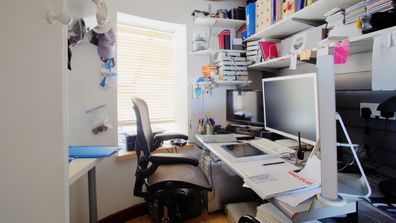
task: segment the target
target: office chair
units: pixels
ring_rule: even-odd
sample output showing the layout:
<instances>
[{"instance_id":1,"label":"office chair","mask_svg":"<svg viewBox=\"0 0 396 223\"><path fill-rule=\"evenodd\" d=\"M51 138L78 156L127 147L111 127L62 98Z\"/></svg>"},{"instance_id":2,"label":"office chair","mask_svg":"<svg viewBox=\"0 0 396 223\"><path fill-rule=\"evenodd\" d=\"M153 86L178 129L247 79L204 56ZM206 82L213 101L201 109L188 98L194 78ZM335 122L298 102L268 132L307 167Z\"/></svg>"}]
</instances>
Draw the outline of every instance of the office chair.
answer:
<instances>
[{"instance_id":1,"label":"office chair","mask_svg":"<svg viewBox=\"0 0 396 223\"><path fill-rule=\"evenodd\" d=\"M242 216L238 221L238 223L260 223L257 219L249 215L244 215L246 216Z\"/></svg>"},{"instance_id":2,"label":"office chair","mask_svg":"<svg viewBox=\"0 0 396 223\"><path fill-rule=\"evenodd\" d=\"M183 154L150 154L156 149L165 141L175 139L182 139L187 140L188 136L180 134L161 133L153 135L150 124L148 107L145 101L139 98L133 97L132 100L137 121L137 138L135 147L138 161L135 175L136 179L134 189L134 195L145 199L149 205L150 211L155 223L178 222L194 217L200 216L201 212L201 191L212 191L211 186L204 174L198 166L199 163L197 159Z\"/></svg>"}]
</instances>

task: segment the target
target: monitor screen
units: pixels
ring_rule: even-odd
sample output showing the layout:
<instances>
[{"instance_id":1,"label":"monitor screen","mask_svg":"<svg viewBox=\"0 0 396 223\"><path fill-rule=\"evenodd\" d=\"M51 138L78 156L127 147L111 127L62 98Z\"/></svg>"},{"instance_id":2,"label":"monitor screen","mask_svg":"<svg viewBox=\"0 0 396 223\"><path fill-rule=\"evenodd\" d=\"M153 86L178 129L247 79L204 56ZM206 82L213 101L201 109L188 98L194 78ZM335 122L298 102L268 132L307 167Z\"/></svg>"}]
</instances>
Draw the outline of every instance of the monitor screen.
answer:
<instances>
[{"instance_id":1,"label":"monitor screen","mask_svg":"<svg viewBox=\"0 0 396 223\"><path fill-rule=\"evenodd\" d=\"M227 90L227 98L226 102L227 102L226 108L227 112L226 111L227 116L226 117L227 121L243 124L251 125L264 126L263 117L263 107L262 92L257 90Z\"/></svg>"},{"instance_id":2,"label":"monitor screen","mask_svg":"<svg viewBox=\"0 0 396 223\"><path fill-rule=\"evenodd\" d=\"M273 78L263 79L263 88L264 110L265 128L278 134L297 140L298 136L298 132L300 132L302 141L314 145L317 140L318 134L317 88L316 79L316 73L310 74L295 75Z\"/></svg>"}]
</instances>

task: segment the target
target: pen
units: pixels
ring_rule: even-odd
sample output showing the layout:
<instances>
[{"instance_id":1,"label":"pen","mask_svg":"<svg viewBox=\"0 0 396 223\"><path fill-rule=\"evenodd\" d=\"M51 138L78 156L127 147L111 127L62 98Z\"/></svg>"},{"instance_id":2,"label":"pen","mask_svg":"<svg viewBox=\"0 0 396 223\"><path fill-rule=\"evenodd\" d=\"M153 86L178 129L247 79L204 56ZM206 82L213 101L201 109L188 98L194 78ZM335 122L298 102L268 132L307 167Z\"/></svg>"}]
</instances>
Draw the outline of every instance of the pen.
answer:
<instances>
[{"instance_id":1,"label":"pen","mask_svg":"<svg viewBox=\"0 0 396 223\"><path fill-rule=\"evenodd\" d=\"M285 162L283 161L277 161L279 162L266 163L262 164L262 166L266 166L270 165L281 164Z\"/></svg>"},{"instance_id":2,"label":"pen","mask_svg":"<svg viewBox=\"0 0 396 223\"><path fill-rule=\"evenodd\" d=\"M308 211L307 212L308 215L313 209L315 205L316 197L314 197L311 203Z\"/></svg>"}]
</instances>

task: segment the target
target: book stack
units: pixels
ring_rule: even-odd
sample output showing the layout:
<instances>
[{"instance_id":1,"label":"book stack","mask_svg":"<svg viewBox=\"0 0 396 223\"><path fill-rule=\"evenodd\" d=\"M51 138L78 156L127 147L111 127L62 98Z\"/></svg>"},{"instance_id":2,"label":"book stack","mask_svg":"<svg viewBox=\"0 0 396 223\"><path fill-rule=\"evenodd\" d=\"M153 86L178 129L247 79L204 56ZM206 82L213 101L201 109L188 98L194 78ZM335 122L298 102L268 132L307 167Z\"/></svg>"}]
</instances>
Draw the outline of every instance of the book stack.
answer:
<instances>
[{"instance_id":1,"label":"book stack","mask_svg":"<svg viewBox=\"0 0 396 223\"><path fill-rule=\"evenodd\" d=\"M367 10L366 14L369 15L373 14L377 12L384 12L389 10L394 9L394 2L391 0L367 0L366 2L366 6Z\"/></svg>"},{"instance_id":2,"label":"book stack","mask_svg":"<svg viewBox=\"0 0 396 223\"><path fill-rule=\"evenodd\" d=\"M218 66L219 72L219 76L218 80L223 81L247 81L248 79L247 62L244 53L228 52L220 52L222 53L218 53L215 61L217 66Z\"/></svg>"},{"instance_id":3,"label":"book stack","mask_svg":"<svg viewBox=\"0 0 396 223\"><path fill-rule=\"evenodd\" d=\"M366 2L364 1L362 1L355 4L345 10L345 23L348 24L356 22L359 17L361 18L365 15L366 11Z\"/></svg>"},{"instance_id":4,"label":"book stack","mask_svg":"<svg viewBox=\"0 0 396 223\"><path fill-rule=\"evenodd\" d=\"M272 25L286 17L291 15L300 10L314 3L317 0L255 0L255 18L256 32L259 32L267 27Z\"/></svg>"},{"instance_id":5,"label":"book stack","mask_svg":"<svg viewBox=\"0 0 396 223\"><path fill-rule=\"evenodd\" d=\"M345 23L345 10L341 9L339 9L334 13L326 17L325 21L326 21L328 25L326 26L329 28L333 28L337 26L342 25Z\"/></svg>"}]
</instances>

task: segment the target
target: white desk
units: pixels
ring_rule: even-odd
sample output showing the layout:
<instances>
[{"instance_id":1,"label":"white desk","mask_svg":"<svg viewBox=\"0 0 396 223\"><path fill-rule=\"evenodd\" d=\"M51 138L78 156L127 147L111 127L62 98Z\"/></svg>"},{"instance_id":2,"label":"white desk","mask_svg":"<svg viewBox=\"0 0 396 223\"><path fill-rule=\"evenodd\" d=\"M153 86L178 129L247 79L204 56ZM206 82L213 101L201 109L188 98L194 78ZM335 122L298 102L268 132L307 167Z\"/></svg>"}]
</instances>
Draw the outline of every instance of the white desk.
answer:
<instances>
[{"instance_id":1,"label":"white desk","mask_svg":"<svg viewBox=\"0 0 396 223\"><path fill-rule=\"evenodd\" d=\"M89 213L90 223L96 223L98 222L97 215L97 209L96 186L96 179L95 166L103 159L73 159L69 165L69 186L72 184L81 177L88 173L88 181L89 203Z\"/></svg>"},{"instance_id":2,"label":"white desk","mask_svg":"<svg viewBox=\"0 0 396 223\"><path fill-rule=\"evenodd\" d=\"M317 203L312 211L308 214L307 214L311 202L309 200L296 207L293 207L287 204L271 198L269 201L285 214L292 222L300 222L320 219L345 214L356 212L356 201L349 201L346 206L340 208L327 206ZM220 147L223 145L232 143L204 143L202 139L201 135L196 135L196 139L208 150L215 155L225 164L242 178L244 178L252 175L268 173L269 171L273 171L274 166L262 166L263 161L235 162L231 154L222 148ZM285 170L286 171L297 170L299 168L287 162L283 164L276 165L276 170L279 171ZM254 191L254 187L250 189Z\"/></svg>"}]
</instances>

